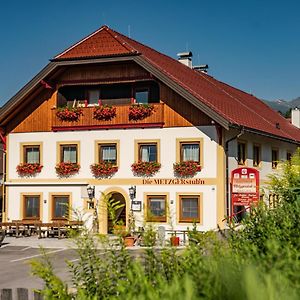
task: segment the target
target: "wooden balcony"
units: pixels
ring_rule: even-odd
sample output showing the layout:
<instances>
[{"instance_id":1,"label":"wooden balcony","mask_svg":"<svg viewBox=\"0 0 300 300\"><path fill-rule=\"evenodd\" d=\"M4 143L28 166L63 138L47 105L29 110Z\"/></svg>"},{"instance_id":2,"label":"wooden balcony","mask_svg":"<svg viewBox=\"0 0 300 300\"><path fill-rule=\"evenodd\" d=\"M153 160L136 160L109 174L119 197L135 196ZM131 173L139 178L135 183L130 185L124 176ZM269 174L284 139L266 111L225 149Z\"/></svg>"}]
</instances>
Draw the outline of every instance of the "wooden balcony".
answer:
<instances>
[{"instance_id":1,"label":"wooden balcony","mask_svg":"<svg viewBox=\"0 0 300 300\"><path fill-rule=\"evenodd\" d=\"M148 128L163 127L164 123L164 103L157 103L153 104L154 108L152 114L144 119L136 121L129 120L129 109L130 105L120 105L116 106L116 115L113 119L108 121L102 120L97 120L93 118L93 113L94 107L83 107L83 114L77 122L61 121L56 114L58 109L52 109L52 130L55 131L95 130L100 129L114 129L121 128L119 129L134 128Z\"/></svg>"}]
</instances>

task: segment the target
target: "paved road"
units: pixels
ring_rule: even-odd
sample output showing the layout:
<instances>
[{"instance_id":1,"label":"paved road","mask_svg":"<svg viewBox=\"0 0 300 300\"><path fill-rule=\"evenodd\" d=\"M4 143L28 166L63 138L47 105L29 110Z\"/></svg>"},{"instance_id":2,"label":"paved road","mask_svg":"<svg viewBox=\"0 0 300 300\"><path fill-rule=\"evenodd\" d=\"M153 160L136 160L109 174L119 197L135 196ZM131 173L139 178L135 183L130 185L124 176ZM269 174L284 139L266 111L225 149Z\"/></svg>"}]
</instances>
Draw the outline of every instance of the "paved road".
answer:
<instances>
[{"instance_id":1,"label":"paved road","mask_svg":"<svg viewBox=\"0 0 300 300\"><path fill-rule=\"evenodd\" d=\"M0 248L0 288L21 288L19 287L28 288L43 288L43 282L39 278L31 276L31 267L29 263L31 259L37 259L41 257L40 249L26 246L15 246L5 245ZM46 251L50 257L54 267L56 275L68 281L69 278L66 266L65 260L76 260L76 254L73 250L66 248L48 248Z\"/></svg>"}]
</instances>

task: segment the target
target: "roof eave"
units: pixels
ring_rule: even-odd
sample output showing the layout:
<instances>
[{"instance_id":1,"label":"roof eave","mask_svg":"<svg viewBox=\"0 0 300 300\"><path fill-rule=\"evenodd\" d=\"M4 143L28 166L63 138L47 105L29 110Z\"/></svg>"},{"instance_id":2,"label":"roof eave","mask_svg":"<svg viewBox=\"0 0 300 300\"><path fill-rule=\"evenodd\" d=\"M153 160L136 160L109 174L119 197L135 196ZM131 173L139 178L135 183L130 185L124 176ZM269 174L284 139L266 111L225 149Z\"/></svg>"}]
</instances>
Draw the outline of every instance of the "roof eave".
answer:
<instances>
[{"instance_id":1,"label":"roof eave","mask_svg":"<svg viewBox=\"0 0 300 300\"><path fill-rule=\"evenodd\" d=\"M155 68L154 66L141 56L137 57L134 57L133 60L160 80L169 87L177 93L183 97L196 107L202 111L206 114L212 119L223 127L228 130L229 128L229 121L224 118L197 98L189 92L166 75L162 73L159 69Z\"/></svg>"},{"instance_id":2,"label":"roof eave","mask_svg":"<svg viewBox=\"0 0 300 300\"><path fill-rule=\"evenodd\" d=\"M229 126L230 128L239 129L242 127L245 133L246 132L251 133L267 137L283 141L284 142L292 143L298 145L300 145L300 141L295 140L282 137L278 135L277 135L262 131L247 127L241 126L243 125L233 124L231 123Z\"/></svg>"}]
</instances>

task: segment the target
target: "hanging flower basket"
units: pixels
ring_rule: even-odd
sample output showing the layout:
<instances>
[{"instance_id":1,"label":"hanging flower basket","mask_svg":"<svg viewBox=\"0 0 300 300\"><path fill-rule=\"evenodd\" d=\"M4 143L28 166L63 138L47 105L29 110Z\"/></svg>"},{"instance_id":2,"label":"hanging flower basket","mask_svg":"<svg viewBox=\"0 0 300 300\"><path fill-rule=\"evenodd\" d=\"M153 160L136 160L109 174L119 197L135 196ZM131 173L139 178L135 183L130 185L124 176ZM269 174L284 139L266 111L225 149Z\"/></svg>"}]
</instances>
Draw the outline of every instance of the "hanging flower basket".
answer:
<instances>
[{"instance_id":1,"label":"hanging flower basket","mask_svg":"<svg viewBox=\"0 0 300 300\"><path fill-rule=\"evenodd\" d=\"M20 176L33 176L38 173L40 173L43 167L43 166L38 163L21 163L16 167L17 171Z\"/></svg>"},{"instance_id":2,"label":"hanging flower basket","mask_svg":"<svg viewBox=\"0 0 300 300\"><path fill-rule=\"evenodd\" d=\"M100 106L96 106L94 109L93 114L93 118L97 120L101 120L108 121L112 120L115 116L116 118L116 107L114 107L107 105L102 105Z\"/></svg>"},{"instance_id":3,"label":"hanging flower basket","mask_svg":"<svg viewBox=\"0 0 300 300\"><path fill-rule=\"evenodd\" d=\"M92 174L97 178L105 178L113 176L118 170L118 166L113 165L112 163L104 162L99 162L101 163L93 164L90 166Z\"/></svg>"},{"instance_id":4,"label":"hanging flower basket","mask_svg":"<svg viewBox=\"0 0 300 300\"><path fill-rule=\"evenodd\" d=\"M76 163L66 162L62 162L58 164L57 164L55 168L58 175L62 177L67 177L75 174L79 172L80 166L80 165Z\"/></svg>"},{"instance_id":5,"label":"hanging flower basket","mask_svg":"<svg viewBox=\"0 0 300 300\"><path fill-rule=\"evenodd\" d=\"M58 108L58 110L56 113L56 115L61 121L76 122L78 121L81 115L83 115L83 111L82 108L76 107L72 108L66 107L62 107L64 108Z\"/></svg>"},{"instance_id":6,"label":"hanging flower basket","mask_svg":"<svg viewBox=\"0 0 300 300\"><path fill-rule=\"evenodd\" d=\"M154 106L153 105L145 104L132 104L129 108L129 120L131 120L136 121L145 119L145 118L150 116L154 110Z\"/></svg>"},{"instance_id":7,"label":"hanging flower basket","mask_svg":"<svg viewBox=\"0 0 300 300\"><path fill-rule=\"evenodd\" d=\"M182 161L184 162L174 163L173 166L174 172L176 176L183 177L194 177L197 172L201 171L201 167L198 162L192 161Z\"/></svg>"},{"instance_id":8,"label":"hanging flower basket","mask_svg":"<svg viewBox=\"0 0 300 300\"><path fill-rule=\"evenodd\" d=\"M145 176L147 177L152 176L157 173L160 169L161 168L161 164L157 162L144 162L140 161L136 163L133 163L131 166L132 172L133 172L135 176Z\"/></svg>"}]
</instances>

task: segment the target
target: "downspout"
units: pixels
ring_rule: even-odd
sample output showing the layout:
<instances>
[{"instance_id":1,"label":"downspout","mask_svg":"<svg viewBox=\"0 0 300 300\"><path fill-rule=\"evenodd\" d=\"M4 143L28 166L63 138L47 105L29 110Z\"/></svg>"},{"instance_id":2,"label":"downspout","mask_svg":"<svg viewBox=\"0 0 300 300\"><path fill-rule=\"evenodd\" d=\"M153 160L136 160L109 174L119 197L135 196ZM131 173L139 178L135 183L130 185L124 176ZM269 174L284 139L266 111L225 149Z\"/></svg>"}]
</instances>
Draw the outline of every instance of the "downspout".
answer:
<instances>
[{"instance_id":1,"label":"downspout","mask_svg":"<svg viewBox=\"0 0 300 300\"><path fill-rule=\"evenodd\" d=\"M0 134L0 139L3 145L3 149L0 149L2 157L2 169L3 173L2 182L2 205L1 218L1 222L6 221L6 217L5 213L6 211L6 206L5 208L6 203L5 198L6 200L6 189L5 185L6 177L6 135L5 137L1 131Z\"/></svg>"},{"instance_id":2,"label":"downspout","mask_svg":"<svg viewBox=\"0 0 300 300\"><path fill-rule=\"evenodd\" d=\"M244 128L242 127L237 135L231 138L225 142L225 146L226 164L226 214L228 218L230 215L230 197L229 180L229 156L228 152L229 148L229 143L234 140L235 140L244 134Z\"/></svg>"}]
</instances>

